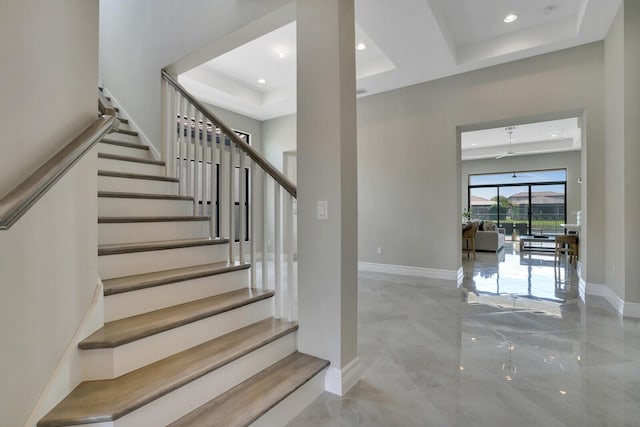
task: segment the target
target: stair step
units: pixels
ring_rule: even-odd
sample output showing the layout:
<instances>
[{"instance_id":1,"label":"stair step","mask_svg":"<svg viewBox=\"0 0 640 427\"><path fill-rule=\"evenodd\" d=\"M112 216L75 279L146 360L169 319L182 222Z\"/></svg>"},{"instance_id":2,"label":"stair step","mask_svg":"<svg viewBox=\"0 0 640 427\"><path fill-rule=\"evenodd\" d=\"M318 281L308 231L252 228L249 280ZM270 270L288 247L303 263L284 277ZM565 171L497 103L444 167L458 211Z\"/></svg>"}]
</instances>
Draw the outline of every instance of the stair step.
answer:
<instances>
[{"instance_id":1,"label":"stair step","mask_svg":"<svg viewBox=\"0 0 640 427\"><path fill-rule=\"evenodd\" d=\"M161 270L166 270L220 262L227 262L229 253L228 247L229 239L209 238L194 238L186 239L182 237L176 240L170 240L165 237L165 241L152 242L126 243L102 245L98 246L98 266L100 277L104 280L112 278L148 273Z\"/></svg>"},{"instance_id":2,"label":"stair step","mask_svg":"<svg viewBox=\"0 0 640 427\"><path fill-rule=\"evenodd\" d=\"M161 214L167 216L193 215L194 209L193 198L188 196L179 195L125 192L111 191L100 191L98 194L98 214L101 216L148 216Z\"/></svg>"},{"instance_id":3,"label":"stair step","mask_svg":"<svg viewBox=\"0 0 640 427\"><path fill-rule=\"evenodd\" d=\"M124 134L134 136L139 136L139 133L136 131L126 129L122 129L120 128L115 131L122 134Z\"/></svg>"},{"instance_id":4,"label":"stair step","mask_svg":"<svg viewBox=\"0 0 640 427\"><path fill-rule=\"evenodd\" d=\"M113 177L122 178L137 179L158 181L173 182L177 183L180 181L176 178L159 175L152 175L142 174L123 172L112 171L98 170L98 176Z\"/></svg>"},{"instance_id":5,"label":"stair step","mask_svg":"<svg viewBox=\"0 0 640 427\"><path fill-rule=\"evenodd\" d=\"M135 316L106 323L103 327L78 344L80 349L112 348L190 323L250 304L254 302L272 297L274 292L255 289L241 289L239 290L178 305Z\"/></svg>"},{"instance_id":6,"label":"stair step","mask_svg":"<svg viewBox=\"0 0 640 427\"><path fill-rule=\"evenodd\" d=\"M130 148L144 150L148 151L150 147L142 144L123 141L113 139L105 138L104 138L100 140L101 143L113 145Z\"/></svg>"},{"instance_id":7,"label":"stair step","mask_svg":"<svg viewBox=\"0 0 640 427\"><path fill-rule=\"evenodd\" d=\"M130 244L100 245L98 249L98 255L101 256L121 254L141 252L174 249L201 246L205 246L225 244L229 243L228 239L221 239L202 238L198 239L185 239L166 241L150 242Z\"/></svg>"},{"instance_id":8,"label":"stair step","mask_svg":"<svg viewBox=\"0 0 640 427\"><path fill-rule=\"evenodd\" d=\"M167 195L147 193L136 193L120 192L98 191L98 197L103 198L115 198L138 199L168 200L178 200L193 201L193 197L189 196L177 195Z\"/></svg>"},{"instance_id":9,"label":"stair step","mask_svg":"<svg viewBox=\"0 0 640 427\"><path fill-rule=\"evenodd\" d=\"M121 123L125 124L129 124L129 123L128 119L120 117L116 117Z\"/></svg>"},{"instance_id":10,"label":"stair step","mask_svg":"<svg viewBox=\"0 0 640 427\"><path fill-rule=\"evenodd\" d=\"M151 159L146 159L135 157L114 154L106 153L98 153L98 158L122 161L139 163L155 165L160 166L165 166L165 162L157 160Z\"/></svg>"},{"instance_id":11,"label":"stair step","mask_svg":"<svg viewBox=\"0 0 640 427\"><path fill-rule=\"evenodd\" d=\"M246 355L253 351L297 330L297 324L269 318L196 346L114 379L83 382L43 418L38 422L38 427L51 427L106 422L115 420L189 383Z\"/></svg>"},{"instance_id":12,"label":"stair step","mask_svg":"<svg viewBox=\"0 0 640 427\"><path fill-rule=\"evenodd\" d=\"M144 216L138 217L129 216L125 217L98 217L98 224L112 224L135 223L164 222L181 222L204 221L210 221L210 216Z\"/></svg>"},{"instance_id":13,"label":"stair step","mask_svg":"<svg viewBox=\"0 0 640 427\"><path fill-rule=\"evenodd\" d=\"M304 354L296 352L257 374L169 425L168 427L241 427L249 425L303 385L329 365L328 361Z\"/></svg>"},{"instance_id":14,"label":"stair step","mask_svg":"<svg viewBox=\"0 0 640 427\"><path fill-rule=\"evenodd\" d=\"M106 296L127 292L184 281L226 273L250 268L252 264L246 263L242 264L238 263L233 264L223 263L213 263L208 264L156 272L103 280L104 294Z\"/></svg>"}]
</instances>

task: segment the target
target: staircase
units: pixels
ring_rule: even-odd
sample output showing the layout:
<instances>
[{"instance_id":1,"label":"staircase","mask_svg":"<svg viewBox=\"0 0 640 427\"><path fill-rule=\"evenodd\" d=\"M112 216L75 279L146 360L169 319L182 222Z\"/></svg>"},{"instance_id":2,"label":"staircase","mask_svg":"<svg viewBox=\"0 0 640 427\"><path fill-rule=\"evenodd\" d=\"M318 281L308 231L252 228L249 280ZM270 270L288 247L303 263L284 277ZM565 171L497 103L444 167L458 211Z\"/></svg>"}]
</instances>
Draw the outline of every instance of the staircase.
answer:
<instances>
[{"instance_id":1,"label":"staircase","mask_svg":"<svg viewBox=\"0 0 640 427\"><path fill-rule=\"evenodd\" d=\"M205 165L206 138L200 137L201 161L187 152L187 156L169 154L172 165L153 159L148 146L141 143L138 133L121 117L121 128L98 142L98 266L104 293L104 326L82 340L78 345L84 353L85 380L37 423L39 427L82 425L105 426L210 426L283 425L323 390L326 361L297 352L297 325L291 311L286 315L280 266L280 246L277 242L272 270L276 277L272 286L269 282L268 255L260 259L262 287L257 286L258 257L252 241L250 252L246 248L249 232L241 213L239 222L234 219L233 194L229 196L232 206L224 206L224 197L214 199L212 186L209 201L202 190L185 191L185 181L198 181L197 164ZM224 166L224 137L217 144L209 143L214 165ZM234 160L234 147L230 143L228 163L243 168L244 158ZM189 175L175 166L176 161L195 168L196 172ZM182 149L186 132L180 127L175 147ZM263 253L269 253L265 243Z\"/></svg>"}]
</instances>

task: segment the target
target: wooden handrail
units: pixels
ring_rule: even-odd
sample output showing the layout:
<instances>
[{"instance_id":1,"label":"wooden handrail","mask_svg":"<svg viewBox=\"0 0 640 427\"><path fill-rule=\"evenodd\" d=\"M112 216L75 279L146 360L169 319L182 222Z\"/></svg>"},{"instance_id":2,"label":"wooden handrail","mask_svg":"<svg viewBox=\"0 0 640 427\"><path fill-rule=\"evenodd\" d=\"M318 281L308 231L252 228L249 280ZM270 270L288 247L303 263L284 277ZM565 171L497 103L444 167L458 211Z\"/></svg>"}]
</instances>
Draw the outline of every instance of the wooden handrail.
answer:
<instances>
[{"instance_id":1,"label":"wooden handrail","mask_svg":"<svg viewBox=\"0 0 640 427\"><path fill-rule=\"evenodd\" d=\"M261 156L259 152L242 139L229 127L223 122L212 112L198 101L165 70L162 70L162 76L172 86L210 121L216 126L221 129L221 132L225 134L243 151L265 171L281 186L290 194L295 198L297 197L297 187L291 181L266 159Z\"/></svg>"},{"instance_id":2,"label":"wooden handrail","mask_svg":"<svg viewBox=\"0 0 640 427\"><path fill-rule=\"evenodd\" d=\"M0 230L7 230L41 197L79 160L118 122L113 116L102 116L48 160L33 173L0 200Z\"/></svg>"}]
</instances>

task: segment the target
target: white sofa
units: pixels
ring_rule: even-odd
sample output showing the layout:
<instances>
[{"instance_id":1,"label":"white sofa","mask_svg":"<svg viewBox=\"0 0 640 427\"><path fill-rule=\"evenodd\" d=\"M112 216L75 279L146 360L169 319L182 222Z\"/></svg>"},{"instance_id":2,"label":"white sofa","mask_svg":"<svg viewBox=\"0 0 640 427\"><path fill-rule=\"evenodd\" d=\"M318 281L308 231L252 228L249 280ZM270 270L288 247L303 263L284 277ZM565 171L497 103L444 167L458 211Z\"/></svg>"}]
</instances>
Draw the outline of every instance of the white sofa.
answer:
<instances>
[{"instance_id":1,"label":"white sofa","mask_svg":"<svg viewBox=\"0 0 640 427\"><path fill-rule=\"evenodd\" d=\"M487 251L496 252L500 249L504 247L505 241L505 228L498 228L497 231L478 231L476 235L475 243L476 251Z\"/></svg>"},{"instance_id":2,"label":"white sofa","mask_svg":"<svg viewBox=\"0 0 640 427\"><path fill-rule=\"evenodd\" d=\"M504 247L505 241L505 234L506 232L504 228L497 228L497 231L477 231L475 241L475 245L476 251L483 251L496 252ZM463 249L465 246L464 239L462 243Z\"/></svg>"}]
</instances>

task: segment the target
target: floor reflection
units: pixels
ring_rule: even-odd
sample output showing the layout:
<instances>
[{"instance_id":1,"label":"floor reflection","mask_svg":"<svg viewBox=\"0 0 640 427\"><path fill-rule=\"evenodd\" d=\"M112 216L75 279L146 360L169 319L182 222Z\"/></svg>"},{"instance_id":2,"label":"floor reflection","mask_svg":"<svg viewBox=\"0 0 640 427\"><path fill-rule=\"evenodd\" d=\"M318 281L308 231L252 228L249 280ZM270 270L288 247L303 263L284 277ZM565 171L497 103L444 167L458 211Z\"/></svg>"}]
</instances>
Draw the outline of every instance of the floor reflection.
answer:
<instances>
[{"instance_id":1,"label":"floor reflection","mask_svg":"<svg viewBox=\"0 0 640 427\"><path fill-rule=\"evenodd\" d=\"M563 256L557 262L553 252L520 251L517 244L507 243L504 248L496 253L477 253L477 260L463 257L464 278L462 286L469 293L469 303L484 303L502 307L508 307L534 310L538 307L548 309L558 304L578 300L579 280L575 265L569 263L567 257Z\"/></svg>"},{"instance_id":2,"label":"floor reflection","mask_svg":"<svg viewBox=\"0 0 640 427\"><path fill-rule=\"evenodd\" d=\"M470 426L568 427L637 426L640 419L640 320L619 318L603 298L588 296L586 304L577 297L577 276L574 268L563 260L557 268L553 262L553 254L526 253L521 255L511 246L501 254L478 253L477 261L463 257L465 277L462 288L450 281L360 271L358 287L358 352L362 379L343 397L325 393L290 423L290 427L364 426L371 427L414 426L461 427Z\"/></svg>"}]
</instances>

